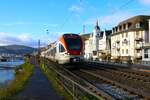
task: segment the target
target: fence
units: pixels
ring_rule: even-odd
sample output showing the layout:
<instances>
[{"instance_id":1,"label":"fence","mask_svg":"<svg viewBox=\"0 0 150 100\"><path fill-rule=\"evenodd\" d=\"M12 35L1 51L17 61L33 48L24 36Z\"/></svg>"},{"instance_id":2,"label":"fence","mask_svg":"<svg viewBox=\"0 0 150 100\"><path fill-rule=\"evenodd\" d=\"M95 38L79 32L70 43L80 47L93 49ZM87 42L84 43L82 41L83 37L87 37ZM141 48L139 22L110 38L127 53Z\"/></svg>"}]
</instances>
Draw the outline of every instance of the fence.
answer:
<instances>
[{"instance_id":1,"label":"fence","mask_svg":"<svg viewBox=\"0 0 150 100\"><path fill-rule=\"evenodd\" d=\"M47 66L47 68L48 68L54 72L55 72L56 76L56 80L63 86L68 93L72 96L73 100L102 100L105 98L103 98L99 95L95 93L94 93L89 89L85 87L73 80L67 76L66 76L60 72L56 70L53 66Z\"/></svg>"}]
</instances>

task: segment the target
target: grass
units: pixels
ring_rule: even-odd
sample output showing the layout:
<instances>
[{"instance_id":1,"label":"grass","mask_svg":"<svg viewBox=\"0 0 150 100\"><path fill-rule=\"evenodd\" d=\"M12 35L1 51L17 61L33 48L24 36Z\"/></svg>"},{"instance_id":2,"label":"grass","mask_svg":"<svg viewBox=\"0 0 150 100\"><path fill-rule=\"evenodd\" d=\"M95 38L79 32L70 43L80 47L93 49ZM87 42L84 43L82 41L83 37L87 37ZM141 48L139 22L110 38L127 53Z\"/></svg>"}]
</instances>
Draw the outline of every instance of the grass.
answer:
<instances>
[{"instance_id":1,"label":"grass","mask_svg":"<svg viewBox=\"0 0 150 100\"><path fill-rule=\"evenodd\" d=\"M18 68L15 69L15 78L7 87L3 88L0 89L0 100L10 100L18 93L23 89L28 79L32 73L33 69L32 65L30 64L28 60L25 62L25 63Z\"/></svg>"},{"instance_id":2,"label":"grass","mask_svg":"<svg viewBox=\"0 0 150 100\"><path fill-rule=\"evenodd\" d=\"M43 72L47 77L48 79L52 84L52 85L57 92L62 96L64 100L72 100L72 97L67 93L69 92L66 92L64 88L60 85L56 79L57 76L56 76L55 72L54 72L45 66L44 67L44 62L43 64L42 61L40 66Z\"/></svg>"},{"instance_id":3,"label":"grass","mask_svg":"<svg viewBox=\"0 0 150 100\"><path fill-rule=\"evenodd\" d=\"M63 100L73 100L72 96L63 88L57 80L57 78L56 80L57 76L56 73L48 68L49 67L55 66L53 65L54 64L50 65L50 62L48 66L44 66L44 64L42 60L40 66L42 70L47 77L48 79L52 84L52 85L57 92L63 97L64 97ZM98 100L95 98L91 97L88 95L83 95L82 98L81 96L79 100Z\"/></svg>"}]
</instances>

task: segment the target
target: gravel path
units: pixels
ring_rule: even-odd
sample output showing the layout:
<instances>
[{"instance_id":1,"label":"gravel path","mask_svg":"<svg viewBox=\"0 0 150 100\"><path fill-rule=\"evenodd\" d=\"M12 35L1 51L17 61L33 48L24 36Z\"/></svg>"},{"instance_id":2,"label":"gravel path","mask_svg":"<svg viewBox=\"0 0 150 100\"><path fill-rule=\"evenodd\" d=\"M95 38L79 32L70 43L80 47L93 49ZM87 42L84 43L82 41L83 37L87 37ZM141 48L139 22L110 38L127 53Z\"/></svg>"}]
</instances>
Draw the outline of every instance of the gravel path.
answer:
<instances>
[{"instance_id":1,"label":"gravel path","mask_svg":"<svg viewBox=\"0 0 150 100\"><path fill-rule=\"evenodd\" d=\"M62 97L58 95L51 85L47 78L44 75L41 71L39 67L36 65L35 64L34 70L32 75L29 79L29 81L25 87L25 89L21 92L20 92L16 98L18 100L62 100Z\"/></svg>"}]
</instances>

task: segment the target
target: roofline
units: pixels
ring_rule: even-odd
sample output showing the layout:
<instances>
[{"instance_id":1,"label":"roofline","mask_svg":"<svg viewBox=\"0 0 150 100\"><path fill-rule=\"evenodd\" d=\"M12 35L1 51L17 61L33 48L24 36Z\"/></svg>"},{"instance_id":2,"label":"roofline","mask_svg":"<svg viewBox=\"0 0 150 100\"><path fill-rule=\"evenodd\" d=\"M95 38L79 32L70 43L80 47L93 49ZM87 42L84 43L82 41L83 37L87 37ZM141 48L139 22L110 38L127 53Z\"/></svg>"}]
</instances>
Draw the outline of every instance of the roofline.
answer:
<instances>
[{"instance_id":1,"label":"roofline","mask_svg":"<svg viewBox=\"0 0 150 100\"><path fill-rule=\"evenodd\" d=\"M119 22L120 23L116 26L118 26L129 21L129 20L134 19L140 17L138 18L145 17L149 17L149 21L150 19L150 15L136 15L138 16L134 16L127 19L123 21Z\"/></svg>"}]
</instances>

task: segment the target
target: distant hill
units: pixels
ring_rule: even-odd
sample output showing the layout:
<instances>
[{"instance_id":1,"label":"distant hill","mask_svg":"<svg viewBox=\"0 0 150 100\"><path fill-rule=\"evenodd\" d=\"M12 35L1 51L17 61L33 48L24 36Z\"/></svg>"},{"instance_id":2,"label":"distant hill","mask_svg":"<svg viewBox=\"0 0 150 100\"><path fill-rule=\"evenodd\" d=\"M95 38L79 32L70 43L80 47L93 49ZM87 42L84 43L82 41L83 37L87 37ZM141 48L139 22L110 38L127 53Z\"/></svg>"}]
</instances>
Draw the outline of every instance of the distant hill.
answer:
<instances>
[{"instance_id":1,"label":"distant hill","mask_svg":"<svg viewBox=\"0 0 150 100\"><path fill-rule=\"evenodd\" d=\"M22 45L9 45L7 46L0 46L0 54L4 53L13 54L22 54L20 55L30 54L38 50L35 48L30 47Z\"/></svg>"}]
</instances>

